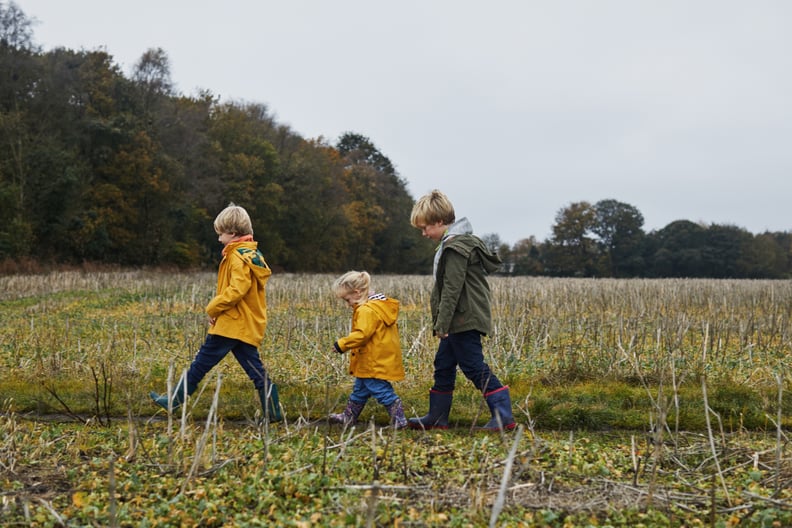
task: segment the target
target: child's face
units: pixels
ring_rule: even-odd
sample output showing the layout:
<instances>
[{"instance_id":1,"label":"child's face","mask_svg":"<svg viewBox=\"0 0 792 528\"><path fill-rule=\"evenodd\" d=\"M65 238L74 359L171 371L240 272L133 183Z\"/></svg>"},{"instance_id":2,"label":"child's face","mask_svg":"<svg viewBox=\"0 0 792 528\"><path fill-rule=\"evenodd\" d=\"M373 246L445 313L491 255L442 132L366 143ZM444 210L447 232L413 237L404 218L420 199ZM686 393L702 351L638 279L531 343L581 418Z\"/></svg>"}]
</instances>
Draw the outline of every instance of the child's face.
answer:
<instances>
[{"instance_id":1,"label":"child's face","mask_svg":"<svg viewBox=\"0 0 792 528\"><path fill-rule=\"evenodd\" d=\"M359 303L363 296L362 292L355 290L351 290L346 293L340 297L349 307L354 308Z\"/></svg>"},{"instance_id":2,"label":"child's face","mask_svg":"<svg viewBox=\"0 0 792 528\"><path fill-rule=\"evenodd\" d=\"M219 242L225 246L237 238L235 234L231 233L218 233L218 238Z\"/></svg>"},{"instance_id":3,"label":"child's face","mask_svg":"<svg viewBox=\"0 0 792 528\"><path fill-rule=\"evenodd\" d=\"M437 242L441 240L447 228L446 223L439 221L433 224L416 224L416 228L420 229L423 236Z\"/></svg>"}]
</instances>

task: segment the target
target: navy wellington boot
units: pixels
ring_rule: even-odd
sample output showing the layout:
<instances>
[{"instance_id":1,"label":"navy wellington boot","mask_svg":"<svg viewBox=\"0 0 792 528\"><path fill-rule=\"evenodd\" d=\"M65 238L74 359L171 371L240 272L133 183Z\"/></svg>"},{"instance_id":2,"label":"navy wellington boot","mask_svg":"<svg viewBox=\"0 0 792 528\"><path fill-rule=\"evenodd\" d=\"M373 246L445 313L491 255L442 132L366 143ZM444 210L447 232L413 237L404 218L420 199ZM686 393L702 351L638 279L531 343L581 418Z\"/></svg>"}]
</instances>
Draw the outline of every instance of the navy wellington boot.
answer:
<instances>
[{"instance_id":1,"label":"navy wellington boot","mask_svg":"<svg viewBox=\"0 0 792 528\"><path fill-rule=\"evenodd\" d=\"M448 429L448 424L449 416L453 398L453 391L445 392L430 390L429 397L429 409L428 414L420 418L410 418L407 425L412 429Z\"/></svg>"},{"instance_id":2,"label":"navy wellington boot","mask_svg":"<svg viewBox=\"0 0 792 528\"><path fill-rule=\"evenodd\" d=\"M482 427L476 429L496 432L499 431L515 429L516 425L512 413L512 407L508 385L485 394L484 396L493 417Z\"/></svg>"}]
</instances>

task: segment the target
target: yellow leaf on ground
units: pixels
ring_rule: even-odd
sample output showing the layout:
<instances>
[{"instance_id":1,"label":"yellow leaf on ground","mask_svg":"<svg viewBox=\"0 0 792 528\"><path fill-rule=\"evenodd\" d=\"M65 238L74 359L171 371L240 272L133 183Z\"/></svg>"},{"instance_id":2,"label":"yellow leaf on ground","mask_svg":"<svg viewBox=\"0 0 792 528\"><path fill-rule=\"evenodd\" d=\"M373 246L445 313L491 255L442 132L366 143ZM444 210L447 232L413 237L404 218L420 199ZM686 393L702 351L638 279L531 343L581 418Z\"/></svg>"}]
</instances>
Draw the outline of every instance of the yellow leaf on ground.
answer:
<instances>
[{"instance_id":1,"label":"yellow leaf on ground","mask_svg":"<svg viewBox=\"0 0 792 528\"><path fill-rule=\"evenodd\" d=\"M72 500L74 506L80 508L84 507L87 504L86 497L87 496L86 492L80 491L73 493Z\"/></svg>"}]
</instances>

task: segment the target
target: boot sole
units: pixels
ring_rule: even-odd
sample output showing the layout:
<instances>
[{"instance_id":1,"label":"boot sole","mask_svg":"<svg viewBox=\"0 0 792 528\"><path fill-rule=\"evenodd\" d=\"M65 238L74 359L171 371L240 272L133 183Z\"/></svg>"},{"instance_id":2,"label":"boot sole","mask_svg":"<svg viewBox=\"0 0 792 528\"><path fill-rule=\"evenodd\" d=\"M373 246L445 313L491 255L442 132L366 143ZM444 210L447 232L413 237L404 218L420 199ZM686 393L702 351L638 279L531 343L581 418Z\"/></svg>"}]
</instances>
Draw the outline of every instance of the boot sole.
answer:
<instances>
[{"instance_id":1,"label":"boot sole","mask_svg":"<svg viewBox=\"0 0 792 528\"><path fill-rule=\"evenodd\" d=\"M408 428L415 430L425 430L438 429L445 430L449 428L446 424L445 426L441 425L425 425L408 423Z\"/></svg>"},{"instance_id":2,"label":"boot sole","mask_svg":"<svg viewBox=\"0 0 792 528\"><path fill-rule=\"evenodd\" d=\"M515 429L517 425L515 421L513 423L505 425L502 429L498 427L476 427L475 430L482 431L491 432L508 431Z\"/></svg>"}]
</instances>

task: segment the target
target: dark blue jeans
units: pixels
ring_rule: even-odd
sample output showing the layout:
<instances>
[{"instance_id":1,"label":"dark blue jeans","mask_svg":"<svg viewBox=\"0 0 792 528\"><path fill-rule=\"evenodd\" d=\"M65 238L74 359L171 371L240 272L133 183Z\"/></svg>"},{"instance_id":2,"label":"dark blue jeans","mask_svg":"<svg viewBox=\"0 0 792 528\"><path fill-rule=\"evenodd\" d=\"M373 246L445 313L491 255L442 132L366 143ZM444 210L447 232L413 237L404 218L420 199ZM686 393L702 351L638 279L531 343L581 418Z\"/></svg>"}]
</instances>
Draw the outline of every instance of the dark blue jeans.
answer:
<instances>
[{"instance_id":1,"label":"dark blue jeans","mask_svg":"<svg viewBox=\"0 0 792 528\"><path fill-rule=\"evenodd\" d=\"M264 388L267 375L260 359L258 348L239 340L217 335L208 334L204 344L200 348L187 373L188 384L196 387L209 371L223 359L229 352L233 352L234 356L252 381L257 390Z\"/></svg>"},{"instance_id":2,"label":"dark blue jeans","mask_svg":"<svg viewBox=\"0 0 792 528\"><path fill-rule=\"evenodd\" d=\"M463 373L475 386L480 391L485 394L498 389L503 386L499 379L491 372L490 367L484 362L480 332L470 331L452 334L441 340L434 361L434 383L433 390L440 392L450 392L455 389L456 371L457 365Z\"/></svg>"}]
</instances>

